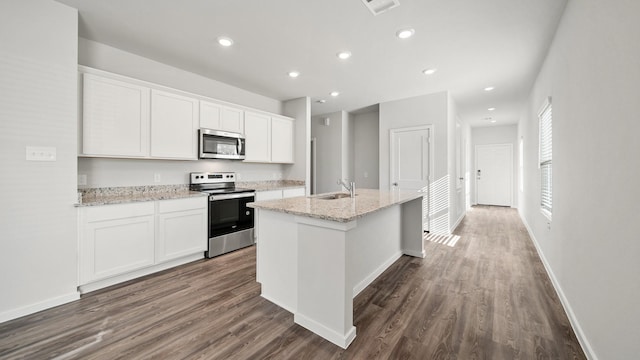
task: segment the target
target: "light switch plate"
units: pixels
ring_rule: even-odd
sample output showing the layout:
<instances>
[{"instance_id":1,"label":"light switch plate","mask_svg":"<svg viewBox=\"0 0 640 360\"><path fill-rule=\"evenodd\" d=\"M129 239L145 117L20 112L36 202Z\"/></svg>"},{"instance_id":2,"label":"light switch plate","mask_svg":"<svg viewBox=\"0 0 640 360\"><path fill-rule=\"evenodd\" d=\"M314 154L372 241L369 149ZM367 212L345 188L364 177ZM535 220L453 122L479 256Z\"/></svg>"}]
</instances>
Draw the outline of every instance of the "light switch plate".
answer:
<instances>
[{"instance_id":1,"label":"light switch plate","mask_svg":"<svg viewBox=\"0 0 640 360\"><path fill-rule=\"evenodd\" d=\"M44 147L26 146L26 161L56 161L56 147Z\"/></svg>"},{"instance_id":2,"label":"light switch plate","mask_svg":"<svg viewBox=\"0 0 640 360\"><path fill-rule=\"evenodd\" d=\"M79 174L78 177L78 185L87 185L87 175L85 174Z\"/></svg>"}]
</instances>

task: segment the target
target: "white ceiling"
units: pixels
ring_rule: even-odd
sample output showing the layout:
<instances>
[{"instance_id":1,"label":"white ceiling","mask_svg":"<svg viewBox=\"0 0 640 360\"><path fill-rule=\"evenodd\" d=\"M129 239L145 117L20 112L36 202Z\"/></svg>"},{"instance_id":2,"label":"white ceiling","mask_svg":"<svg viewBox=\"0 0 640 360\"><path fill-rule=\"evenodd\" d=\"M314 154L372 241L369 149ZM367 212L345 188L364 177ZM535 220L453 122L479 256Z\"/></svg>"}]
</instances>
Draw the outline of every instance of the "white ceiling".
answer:
<instances>
[{"instance_id":1,"label":"white ceiling","mask_svg":"<svg viewBox=\"0 0 640 360\"><path fill-rule=\"evenodd\" d=\"M343 110L353 111L382 102L448 90L456 101L460 116L474 126L491 125L483 118L492 117L496 125L516 123L527 95L546 53L567 0L400 0L400 6L374 17L360 0L57 0L80 10L79 36L112 46L279 100L311 96L313 115ZM401 41L395 35L398 30L405 27L415 28L415 36ZM235 41L232 47L222 48L215 39L224 34ZM335 55L345 49L354 55L344 62ZM421 71L427 68L438 68L436 75L424 76ZM295 69L302 74L294 80L286 75ZM482 91L486 86L496 86L493 92ZM335 90L341 93L333 99L329 93ZM325 104L315 103L319 99L327 99Z\"/></svg>"}]
</instances>

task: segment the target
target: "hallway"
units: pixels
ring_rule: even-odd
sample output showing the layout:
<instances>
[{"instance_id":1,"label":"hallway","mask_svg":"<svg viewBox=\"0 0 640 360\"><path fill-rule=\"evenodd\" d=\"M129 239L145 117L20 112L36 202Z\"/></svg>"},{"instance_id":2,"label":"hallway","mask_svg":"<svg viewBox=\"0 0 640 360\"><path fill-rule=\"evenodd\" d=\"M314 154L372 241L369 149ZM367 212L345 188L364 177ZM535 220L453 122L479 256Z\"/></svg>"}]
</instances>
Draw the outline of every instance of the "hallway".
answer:
<instances>
[{"instance_id":1,"label":"hallway","mask_svg":"<svg viewBox=\"0 0 640 360\"><path fill-rule=\"evenodd\" d=\"M255 280L255 246L214 259L199 261L87 295L79 301L0 324L0 358L123 359L157 358L172 359L447 359L585 359L559 301L516 210L511 208L478 206L470 210L454 235L461 236L453 245L426 241L427 258L421 259L403 256L354 300L354 320L358 336L346 351L293 323L293 316L259 296L260 286Z\"/></svg>"}]
</instances>

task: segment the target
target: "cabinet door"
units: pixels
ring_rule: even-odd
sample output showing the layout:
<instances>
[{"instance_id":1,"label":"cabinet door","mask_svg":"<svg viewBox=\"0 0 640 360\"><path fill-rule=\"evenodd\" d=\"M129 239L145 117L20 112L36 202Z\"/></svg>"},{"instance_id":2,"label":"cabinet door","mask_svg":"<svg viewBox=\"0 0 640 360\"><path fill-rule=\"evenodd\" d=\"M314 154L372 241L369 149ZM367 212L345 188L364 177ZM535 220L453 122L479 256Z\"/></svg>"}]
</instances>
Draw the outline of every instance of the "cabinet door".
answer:
<instances>
[{"instance_id":1,"label":"cabinet door","mask_svg":"<svg viewBox=\"0 0 640 360\"><path fill-rule=\"evenodd\" d=\"M201 128L214 129L221 129L221 116L222 108L220 105L204 101L200 101L200 119L199 123Z\"/></svg>"},{"instance_id":2,"label":"cabinet door","mask_svg":"<svg viewBox=\"0 0 640 360\"><path fill-rule=\"evenodd\" d=\"M168 92L156 90L152 90L151 97L151 156L161 158L188 159L197 160L197 131L199 124L199 112L198 101L192 98Z\"/></svg>"},{"instance_id":3,"label":"cabinet door","mask_svg":"<svg viewBox=\"0 0 640 360\"><path fill-rule=\"evenodd\" d=\"M293 136L294 124L292 120L283 118L272 117L271 122L271 161L279 163L293 163Z\"/></svg>"},{"instance_id":4,"label":"cabinet door","mask_svg":"<svg viewBox=\"0 0 640 360\"><path fill-rule=\"evenodd\" d=\"M271 162L271 118L266 115L248 112L245 112L245 122L246 154L245 162Z\"/></svg>"},{"instance_id":5,"label":"cabinet door","mask_svg":"<svg viewBox=\"0 0 640 360\"><path fill-rule=\"evenodd\" d=\"M197 253L204 252L207 248L207 213L208 197L200 197L198 198L182 199L159 201L158 229L156 247L156 261L157 263Z\"/></svg>"},{"instance_id":6,"label":"cabinet door","mask_svg":"<svg viewBox=\"0 0 640 360\"><path fill-rule=\"evenodd\" d=\"M221 129L227 131L239 133L244 134L244 111L236 108L228 107L223 107L222 110L221 125Z\"/></svg>"},{"instance_id":7,"label":"cabinet door","mask_svg":"<svg viewBox=\"0 0 640 360\"><path fill-rule=\"evenodd\" d=\"M150 89L120 81L90 74L83 74L82 126L83 142L82 153L86 155L107 156L144 157L149 156L149 97Z\"/></svg>"},{"instance_id":8,"label":"cabinet door","mask_svg":"<svg viewBox=\"0 0 640 360\"><path fill-rule=\"evenodd\" d=\"M82 210L82 222L80 268L80 282L83 284L132 271L154 264L154 203L147 203L120 205L113 205L91 208Z\"/></svg>"}]
</instances>

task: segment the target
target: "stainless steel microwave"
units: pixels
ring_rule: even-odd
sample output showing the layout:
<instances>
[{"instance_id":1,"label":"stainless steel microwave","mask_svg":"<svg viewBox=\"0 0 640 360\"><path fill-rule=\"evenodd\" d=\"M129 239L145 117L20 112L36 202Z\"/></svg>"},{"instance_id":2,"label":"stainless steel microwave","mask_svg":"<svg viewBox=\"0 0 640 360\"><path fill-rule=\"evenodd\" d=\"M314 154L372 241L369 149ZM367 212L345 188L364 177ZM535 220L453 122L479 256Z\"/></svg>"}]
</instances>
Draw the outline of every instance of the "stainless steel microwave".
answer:
<instances>
[{"instance_id":1,"label":"stainless steel microwave","mask_svg":"<svg viewBox=\"0 0 640 360\"><path fill-rule=\"evenodd\" d=\"M232 159L241 160L245 159L245 139L243 134L200 128L199 131L199 158L204 159Z\"/></svg>"}]
</instances>

